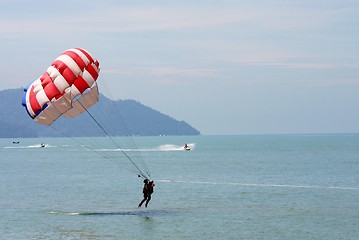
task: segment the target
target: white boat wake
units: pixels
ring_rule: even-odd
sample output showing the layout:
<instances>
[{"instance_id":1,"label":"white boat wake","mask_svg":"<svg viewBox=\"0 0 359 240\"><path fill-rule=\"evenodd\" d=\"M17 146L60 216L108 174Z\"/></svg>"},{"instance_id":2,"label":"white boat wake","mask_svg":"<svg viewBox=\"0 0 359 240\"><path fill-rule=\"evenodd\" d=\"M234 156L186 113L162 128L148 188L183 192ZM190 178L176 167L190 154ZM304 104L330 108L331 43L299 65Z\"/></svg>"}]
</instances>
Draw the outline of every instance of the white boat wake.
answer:
<instances>
[{"instance_id":1,"label":"white boat wake","mask_svg":"<svg viewBox=\"0 0 359 240\"><path fill-rule=\"evenodd\" d=\"M126 152L149 152L168 151L185 151L184 146L182 146L171 144L163 144L165 145L161 145L155 148L149 148L131 149L118 148L116 149L97 149L94 151L113 152L121 151ZM190 148L192 150L196 149L195 148L195 143L189 143L191 144L187 144Z\"/></svg>"},{"instance_id":2,"label":"white boat wake","mask_svg":"<svg viewBox=\"0 0 359 240\"><path fill-rule=\"evenodd\" d=\"M350 190L359 190L359 187L355 187L335 186L329 186L309 185L300 185L280 184L275 184L255 183L247 183L227 182L220 182L200 181L192 181L172 180L156 180L156 182L169 183L180 183L197 184L218 185L223 185L244 186L261 187L282 188L293 188L314 189L329 189Z\"/></svg>"}]
</instances>

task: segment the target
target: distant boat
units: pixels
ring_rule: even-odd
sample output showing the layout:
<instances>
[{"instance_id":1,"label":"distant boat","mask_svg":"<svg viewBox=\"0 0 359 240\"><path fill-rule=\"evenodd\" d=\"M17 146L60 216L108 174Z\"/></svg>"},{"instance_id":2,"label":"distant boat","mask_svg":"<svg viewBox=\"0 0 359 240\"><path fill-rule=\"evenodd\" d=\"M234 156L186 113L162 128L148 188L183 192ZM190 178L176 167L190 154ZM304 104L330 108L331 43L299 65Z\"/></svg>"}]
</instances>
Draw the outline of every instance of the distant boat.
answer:
<instances>
[{"instance_id":1,"label":"distant boat","mask_svg":"<svg viewBox=\"0 0 359 240\"><path fill-rule=\"evenodd\" d=\"M191 149L186 143L183 148L186 152L187 151L191 150Z\"/></svg>"}]
</instances>

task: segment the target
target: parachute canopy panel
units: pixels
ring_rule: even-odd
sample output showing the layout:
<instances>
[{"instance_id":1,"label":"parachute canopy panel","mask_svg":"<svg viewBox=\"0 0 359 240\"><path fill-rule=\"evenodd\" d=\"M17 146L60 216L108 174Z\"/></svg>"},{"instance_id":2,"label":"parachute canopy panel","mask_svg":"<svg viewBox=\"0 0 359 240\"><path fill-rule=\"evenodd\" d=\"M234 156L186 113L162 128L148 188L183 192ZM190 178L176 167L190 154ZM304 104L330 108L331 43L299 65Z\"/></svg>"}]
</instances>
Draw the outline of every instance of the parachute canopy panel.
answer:
<instances>
[{"instance_id":1,"label":"parachute canopy panel","mask_svg":"<svg viewBox=\"0 0 359 240\"><path fill-rule=\"evenodd\" d=\"M96 84L87 92L82 94L80 98L76 100L72 101L72 108L67 111L64 115L67 117L72 118L76 117L96 103L99 99L99 93L97 84Z\"/></svg>"},{"instance_id":2,"label":"parachute canopy panel","mask_svg":"<svg viewBox=\"0 0 359 240\"><path fill-rule=\"evenodd\" d=\"M81 48L73 48L65 51L57 58L53 61L47 71L37 79L31 83L23 90L25 91L22 104L26 109L30 117L34 119L37 123L45 125L51 125L57 119L63 115L75 117L90 107L98 101L98 90L96 82L100 70L98 61L88 52Z\"/></svg>"}]
</instances>

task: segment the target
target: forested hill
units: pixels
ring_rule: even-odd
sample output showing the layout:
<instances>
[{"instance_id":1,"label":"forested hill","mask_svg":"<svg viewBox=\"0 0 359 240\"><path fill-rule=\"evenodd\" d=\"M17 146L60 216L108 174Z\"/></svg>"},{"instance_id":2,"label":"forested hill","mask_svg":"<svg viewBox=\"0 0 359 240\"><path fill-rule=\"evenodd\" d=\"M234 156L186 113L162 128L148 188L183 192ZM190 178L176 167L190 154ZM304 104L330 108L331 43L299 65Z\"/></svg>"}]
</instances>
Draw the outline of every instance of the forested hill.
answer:
<instances>
[{"instance_id":1,"label":"forested hill","mask_svg":"<svg viewBox=\"0 0 359 240\"><path fill-rule=\"evenodd\" d=\"M173 135L197 135L201 133L184 121L179 121L167 115L161 113L134 100L121 100L113 101L101 94L99 102L90 108L90 113L106 131L111 136L137 135L142 136ZM30 118L21 103L22 97L24 93L22 89L12 89L0 91L0 104L1 108L0 115L0 137L4 138L17 137L54 137L67 136L103 136L104 134L87 113L83 113L78 117L73 119L69 119L65 117L60 118L51 125L54 127L43 126L36 123Z\"/></svg>"}]
</instances>

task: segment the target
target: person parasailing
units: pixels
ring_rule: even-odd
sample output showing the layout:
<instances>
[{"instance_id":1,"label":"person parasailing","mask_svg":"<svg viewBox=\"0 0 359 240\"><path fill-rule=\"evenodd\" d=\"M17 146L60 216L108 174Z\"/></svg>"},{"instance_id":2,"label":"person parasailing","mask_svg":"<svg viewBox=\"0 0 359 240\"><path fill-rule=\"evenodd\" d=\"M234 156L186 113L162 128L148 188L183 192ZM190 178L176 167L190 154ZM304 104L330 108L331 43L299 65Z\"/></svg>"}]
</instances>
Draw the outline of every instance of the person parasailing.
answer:
<instances>
[{"instance_id":1,"label":"person parasailing","mask_svg":"<svg viewBox=\"0 0 359 240\"><path fill-rule=\"evenodd\" d=\"M150 202L152 193L154 192L154 187L155 185L153 180L150 181L147 179L144 180L143 194L144 198L143 199L139 204L138 207L141 207L146 200L145 207L147 207L149 202Z\"/></svg>"},{"instance_id":2,"label":"person parasailing","mask_svg":"<svg viewBox=\"0 0 359 240\"><path fill-rule=\"evenodd\" d=\"M78 117L81 113L86 112L103 133L118 149L122 149L118 142L113 139L105 127L87 110L99 101L99 92L97 82L99 76L100 68L99 61L92 56L89 52L81 48L72 48L64 51L51 64L43 74L24 88L24 92L22 104L30 117L37 123L43 125L50 126L59 119L63 117L74 118ZM151 179L149 171L143 159L139 155L139 159L135 156L130 156L131 152L121 151L127 160L129 160L138 175L146 179ZM154 184L152 181L147 194L146 201L146 207L151 198ZM88 147L91 150L106 158L111 160L113 156L104 153ZM52 126L54 130L57 130L69 137L70 136ZM41 148L46 145L41 144Z\"/></svg>"}]
</instances>

